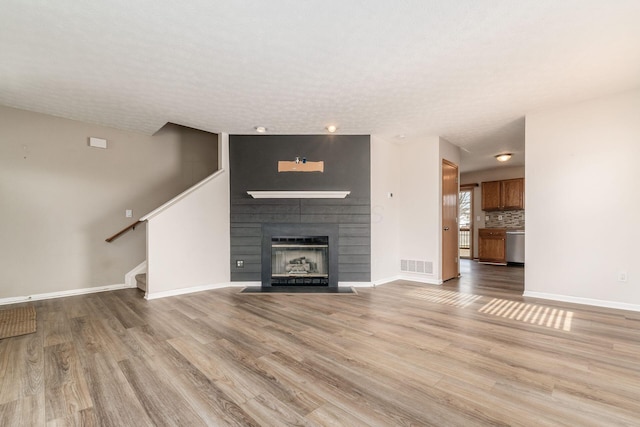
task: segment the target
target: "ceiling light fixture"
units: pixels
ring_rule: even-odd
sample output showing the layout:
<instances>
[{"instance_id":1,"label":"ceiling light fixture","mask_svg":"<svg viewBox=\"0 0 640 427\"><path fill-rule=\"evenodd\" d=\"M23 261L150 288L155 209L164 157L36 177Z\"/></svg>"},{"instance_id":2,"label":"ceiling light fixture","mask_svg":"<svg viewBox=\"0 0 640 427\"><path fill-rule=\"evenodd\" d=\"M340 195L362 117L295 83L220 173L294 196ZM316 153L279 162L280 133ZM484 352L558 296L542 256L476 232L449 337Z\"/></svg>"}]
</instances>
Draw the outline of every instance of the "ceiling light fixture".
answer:
<instances>
[{"instance_id":1,"label":"ceiling light fixture","mask_svg":"<svg viewBox=\"0 0 640 427\"><path fill-rule=\"evenodd\" d=\"M330 125L326 127L326 130L331 133L332 133L336 132L337 128L335 125Z\"/></svg>"},{"instance_id":2,"label":"ceiling light fixture","mask_svg":"<svg viewBox=\"0 0 640 427\"><path fill-rule=\"evenodd\" d=\"M267 130L267 128L263 126L256 126L254 129L257 131L255 132L261 133L265 133Z\"/></svg>"},{"instance_id":3,"label":"ceiling light fixture","mask_svg":"<svg viewBox=\"0 0 640 427\"><path fill-rule=\"evenodd\" d=\"M509 160L512 156L512 154L510 153L504 153L495 156L496 160L500 162L505 162Z\"/></svg>"}]
</instances>

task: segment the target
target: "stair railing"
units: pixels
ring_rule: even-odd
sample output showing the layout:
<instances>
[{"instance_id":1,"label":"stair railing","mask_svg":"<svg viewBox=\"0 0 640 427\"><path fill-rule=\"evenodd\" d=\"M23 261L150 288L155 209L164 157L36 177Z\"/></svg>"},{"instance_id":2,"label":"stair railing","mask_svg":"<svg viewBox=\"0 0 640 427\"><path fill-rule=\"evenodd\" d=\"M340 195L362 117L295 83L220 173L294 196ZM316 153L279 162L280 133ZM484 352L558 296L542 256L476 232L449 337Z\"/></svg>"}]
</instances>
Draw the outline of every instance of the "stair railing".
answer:
<instances>
[{"instance_id":1,"label":"stair railing","mask_svg":"<svg viewBox=\"0 0 640 427\"><path fill-rule=\"evenodd\" d=\"M128 226L105 240L106 242L110 243L124 234L130 231L135 229L138 225L142 223L144 221L137 220L137 221L133 223Z\"/></svg>"}]
</instances>

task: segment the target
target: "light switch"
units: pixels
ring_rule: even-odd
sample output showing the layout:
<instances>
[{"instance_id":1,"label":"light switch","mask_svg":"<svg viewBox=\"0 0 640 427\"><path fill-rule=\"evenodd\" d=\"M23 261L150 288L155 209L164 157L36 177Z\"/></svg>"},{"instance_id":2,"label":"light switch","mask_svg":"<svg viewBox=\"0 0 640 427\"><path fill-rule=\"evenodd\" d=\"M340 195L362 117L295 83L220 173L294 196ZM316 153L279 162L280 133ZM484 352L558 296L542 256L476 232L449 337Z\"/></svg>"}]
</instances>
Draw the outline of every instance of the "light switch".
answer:
<instances>
[{"instance_id":1,"label":"light switch","mask_svg":"<svg viewBox=\"0 0 640 427\"><path fill-rule=\"evenodd\" d=\"M126 211L125 209L125 217L127 218L131 218L132 216L132 211L131 209L127 209Z\"/></svg>"}]
</instances>

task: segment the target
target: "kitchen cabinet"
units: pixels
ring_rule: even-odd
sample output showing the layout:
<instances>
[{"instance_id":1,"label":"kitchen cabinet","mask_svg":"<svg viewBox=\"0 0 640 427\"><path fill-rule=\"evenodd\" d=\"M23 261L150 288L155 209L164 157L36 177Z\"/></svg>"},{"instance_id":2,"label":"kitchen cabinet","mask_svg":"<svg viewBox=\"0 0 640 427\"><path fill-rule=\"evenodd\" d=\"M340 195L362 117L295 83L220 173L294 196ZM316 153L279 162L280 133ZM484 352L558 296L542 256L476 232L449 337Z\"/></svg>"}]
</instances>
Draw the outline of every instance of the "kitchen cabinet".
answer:
<instances>
[{"instance_id":1,"label":"kitchen cabinet","mask_svg":"<svg viewBox=\"0 0 640 427\"><path fill-rule=\"evenodd\" d=\"M501 197L501 181L493 181L489 182L482 182L482 210L485 211L497 210L501 209L502 204Z\"/></svg>"},{"instance_id":2,"label":"kitchen cabinet","mask_svg":"<svg viewBox=\"0 0 640 427\"><path fill-rule=\"evenodd\" d=\"M493 263L506 264L506 229L502 228L481 228L479 231L479 240L478 249L479 261Z\"/></svg>"},{"instance_id":3,"label":"kitchen cabinet","mask_svg":"<svg viewBox=\"0 0 640 427\"><path fill-rule=\"evenodd\" d=\"M507 210L520 210L524 209L524 178L484 182L482 182L482 210L486 211Z\"/></svg>"}]
</instances>

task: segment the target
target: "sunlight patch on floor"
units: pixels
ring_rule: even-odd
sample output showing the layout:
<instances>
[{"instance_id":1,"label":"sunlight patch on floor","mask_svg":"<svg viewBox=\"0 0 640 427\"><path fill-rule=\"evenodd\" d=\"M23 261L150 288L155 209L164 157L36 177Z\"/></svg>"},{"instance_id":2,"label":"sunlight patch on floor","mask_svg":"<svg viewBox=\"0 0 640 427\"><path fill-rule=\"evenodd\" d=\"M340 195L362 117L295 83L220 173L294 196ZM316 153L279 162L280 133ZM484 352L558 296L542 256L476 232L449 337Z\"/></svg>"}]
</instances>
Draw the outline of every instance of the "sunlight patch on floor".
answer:
<instances>
[{"instance_id":1,"label":"sunlight patch on floor","mask_svg":"<svg viewBox=\"0 0 640 427\"><path fill-rule=\"evenodd\" d=\"M570 331L574 312L540 305L495 298L478 310L480 312L504 318L511 319L565 331Z\"/></svg>"},{"instance_id":2,"label":"sunlight patch on floor","mask_svg":"<svg viewBox=\"0 0 640 427\"><path fill-rule=\"evenodd\" d=\"M439 289L420 289L412 292L412 296L436 303L444 304L464 308L481 298L481 296L450 291Z\"/></svg>"}]
</instances>

